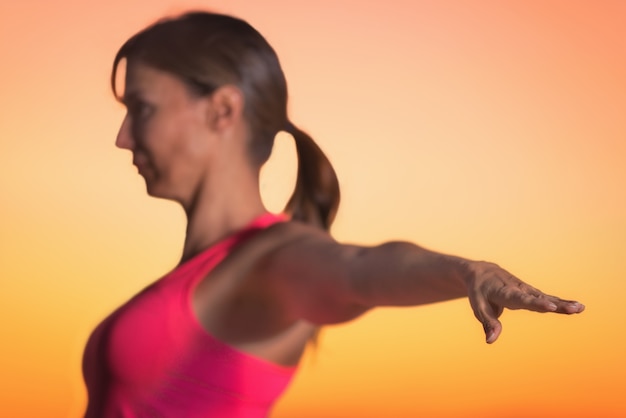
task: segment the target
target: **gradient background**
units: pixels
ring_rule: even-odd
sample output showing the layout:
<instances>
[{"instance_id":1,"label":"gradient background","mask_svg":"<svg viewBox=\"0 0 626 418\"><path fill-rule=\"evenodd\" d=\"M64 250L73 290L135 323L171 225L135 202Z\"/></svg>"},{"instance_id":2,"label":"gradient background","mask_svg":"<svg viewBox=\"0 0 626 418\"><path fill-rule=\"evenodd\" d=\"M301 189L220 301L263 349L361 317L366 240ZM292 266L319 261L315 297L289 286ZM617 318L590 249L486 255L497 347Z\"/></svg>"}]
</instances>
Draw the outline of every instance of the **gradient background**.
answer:
<instances>
[{"instance_id":1,"label":"gradient background","mask_svg":"<svg viewBox=\"0 0 626 418\"><path fill-rule=\"evenodd\" d=\"M489 347L465 300L409 309L379 309L352 323L324 330L320 347L306 358L301 371L272 417L626 417L626 316L624 307L626 243L626 9L623 1L494 1L262 1L248 0L210 1L118 0L105 2L24 0L0 3L0 213L0 417L79 417L86 403L80 368L82 349L91 329L116 306L177 263L185 220L176 204L149 198L128 154L112 145L124 112L108 91L108 76L113 55L126 38L160 16L199 6L240 15L257 27L275 47L282 60L290 86L292 119L315 136L339 172L344 199L334 232L340 240L368 244L390 239L409 239L430 248L467 257L494 260L545 291L585 302L588 311L576 318L506 311L502 337ZM261 184L268 207L279 211L292 186L295 163L290 138L280 137Z\"/></svg>"}]
</instances>

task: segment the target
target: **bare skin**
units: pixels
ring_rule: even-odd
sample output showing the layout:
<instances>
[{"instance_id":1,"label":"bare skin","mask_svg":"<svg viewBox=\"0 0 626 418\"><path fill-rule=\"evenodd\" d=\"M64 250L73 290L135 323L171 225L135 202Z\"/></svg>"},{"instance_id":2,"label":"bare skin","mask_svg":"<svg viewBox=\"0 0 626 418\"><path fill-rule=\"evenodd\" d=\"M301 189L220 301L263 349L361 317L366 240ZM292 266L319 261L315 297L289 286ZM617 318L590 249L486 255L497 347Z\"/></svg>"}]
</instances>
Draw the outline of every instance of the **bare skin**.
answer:
<instances>
[{"instance_id":1,"label":"bare skin","mask_svg":"<svg viewBox=\"0 0 626 418\"><path fill-rule=\"evenodd\" d=\"M474 261L433 252L410 243L395 242L369 247L340 244L324 232L310 226L286 221L262 231L238 247L200 283L194 292L194 310L205 329L218 338L241 350L280 365L297 365L306 344L317 326L348 321L377 306L414 306L467 296L476 316L483 325L487 342L492 343L499 337L502 327L498 319L504 308L570 314L583 312L584 305L544 294L492 263ZM250 164L246 148L249 132L244 116L244 97L236 86L223 86L209 96L195 97L176 77L135 62L128 66L124 99L128 112L116 140L117 146L132 152L134 163L145 180L149 195L178 201L185 210L188 222L181 263L214 243L240 229L265 212L259 189L259 168Z\"/></svg>"}]
</instances>

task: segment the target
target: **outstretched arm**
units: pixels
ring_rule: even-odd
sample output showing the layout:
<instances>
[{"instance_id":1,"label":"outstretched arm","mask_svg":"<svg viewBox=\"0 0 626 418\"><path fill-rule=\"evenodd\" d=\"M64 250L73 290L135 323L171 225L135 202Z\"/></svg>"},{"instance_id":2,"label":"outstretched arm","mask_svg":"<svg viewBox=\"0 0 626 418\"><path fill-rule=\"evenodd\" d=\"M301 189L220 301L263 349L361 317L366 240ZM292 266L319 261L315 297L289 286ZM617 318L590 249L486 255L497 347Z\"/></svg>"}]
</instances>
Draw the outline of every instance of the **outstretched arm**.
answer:
<instances>
[{"instance_id":1,"label":"outstretched arm","mask_svg":"<svg viewBox=\"0 0 626 418\"><path fill-rule=\"evenodd\" d=\"M293 238L274 252L266 265L267 276L274 284L281 299L293 315L319 324L343 322L354 318L375 306L414 306L464 297L468 297L475 315L483 325L488 343L495 342L501 331L501 325L498 319L504 308L571 314L583 312L584 308L582 304L547 295L520 280L495 264L486 262L468 260L431 251L408 242L389 242L378 246L368 247L340 244L324 233L298 225L291 225Z\"/></svg>"}]
</instances>

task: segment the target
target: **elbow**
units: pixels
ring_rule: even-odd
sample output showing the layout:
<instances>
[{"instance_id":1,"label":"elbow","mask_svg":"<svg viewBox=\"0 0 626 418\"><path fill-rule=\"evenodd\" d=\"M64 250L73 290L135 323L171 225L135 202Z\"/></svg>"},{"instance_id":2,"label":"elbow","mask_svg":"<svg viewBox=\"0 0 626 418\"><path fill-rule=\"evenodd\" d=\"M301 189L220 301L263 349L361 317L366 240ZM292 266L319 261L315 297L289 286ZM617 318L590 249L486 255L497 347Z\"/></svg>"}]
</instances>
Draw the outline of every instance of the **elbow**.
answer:
<instances>
[{"instance_id":1,"label":"elbow","mask_svg":"<svg viewBox=\"0 0 626 418\"><path fill-rule=\"evenodd\" d=\"M351 255L347 277L348 288L347 292L350 302L366 311L380 305L379 296L382 278L385 268L383 264L384 258L381 254L387 250L388 244L385 244L373 247L360 247L356 248Z\"/></svg>"},{"instance_id":2,"label":"elbow","mask_svg":"<svg viewBox=\"0 0 626 418\"><path fill-rule=\"evenodd\" d=\"M372 247L361 247L353 252L348 275L352 299L356 305L369 309L379 306L394 306L406 296L402 283L414 274L411 270L415 262L416 256L421 252L421 248L412 243L400 241L391 241Z\"/></svg>"}]
</instances>

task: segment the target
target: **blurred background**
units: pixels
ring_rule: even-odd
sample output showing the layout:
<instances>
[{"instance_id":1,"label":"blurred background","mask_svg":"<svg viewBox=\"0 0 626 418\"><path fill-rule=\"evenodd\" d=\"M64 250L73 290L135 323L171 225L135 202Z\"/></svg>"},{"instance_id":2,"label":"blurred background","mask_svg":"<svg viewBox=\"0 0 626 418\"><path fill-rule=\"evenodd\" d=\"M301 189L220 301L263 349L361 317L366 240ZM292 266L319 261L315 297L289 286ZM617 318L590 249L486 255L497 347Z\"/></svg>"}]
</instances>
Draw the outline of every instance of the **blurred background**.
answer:
<instances>
[{"instance_id":1,"label":"blurred background","mask_svg":"<svg viewBox=\"0 0 626 418\"><path fill-rule=\"evenodd\" d=\"M115 52L129 36L162 16L200 7L243 17L264 34L280 55L290 88L290 109L293 121L313 135L332 161L340 178L344 199L333 231L338 240L368 245L391 239L411 240L434 250L496 262L548 293L582 301L588 308L583 315L569 317L508 311L504 313L501 340L489 347L465 299L409 309L378 309L351 323L323 329L320 346L308 354L297 377L272 414L272 418L301 417L626 417L626 314L623 308L626 244L626 3L619 0L356 1L220 0L211 1L111 0L106 2L26 0L0 3L0 318L0 417L80 417L87 401L80 368L83 347L92 328L116 306L172 268L180 256L184 227L183 213L174 203L149 198L128 154L112 145L125 110L112 99L107 79ZM291 191L296 165L291 138L281 135L260 183L269 208L279 212Z\"/></svg>"}]
</instances>

